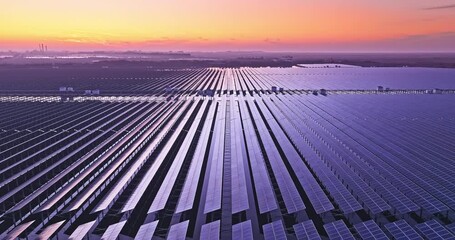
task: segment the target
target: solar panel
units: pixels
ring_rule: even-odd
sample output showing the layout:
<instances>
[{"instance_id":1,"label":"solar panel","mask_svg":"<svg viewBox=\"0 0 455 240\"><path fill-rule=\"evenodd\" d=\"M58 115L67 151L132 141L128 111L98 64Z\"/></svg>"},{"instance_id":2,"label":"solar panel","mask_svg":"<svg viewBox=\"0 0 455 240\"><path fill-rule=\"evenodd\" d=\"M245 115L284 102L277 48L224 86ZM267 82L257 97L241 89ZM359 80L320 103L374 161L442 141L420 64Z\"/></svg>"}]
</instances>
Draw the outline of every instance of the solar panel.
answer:
<instances>
[{"instance_id":1,"label":"solar panel","mask_svg":"<svg viewBox=\"0 0 455 240\"><path fill-rule=\"evenodd\" d=\"M80 159L74 164L67 168L45 184L41 186L41 188L34 192L30 195L23 201L20 204L16 205L14 209L11 209L11 211L16 211L19 209L21 209L29 204L37 198L43 196L46 191L51 188L63 183L62 179L66 177L79 166L83 164L87 159L90 159L91 155L87 155ZM51 207L59 199L57 198L47 204L43 209L47 209ZM40 176L46 172L42 172L27 180L32 182L37 180L33 178ZM70 186L74 186L77 184L72 183L62 192L66 193L68 188L70 190L76 188ZM97 152L104 148L104 145L100 145L91 151ZM111 136L114 139L122 133L118 132ZM77 180L84 179L81 177L88 172L88 168ZM63 161L71 156L68 155L63 158L59 161ZM79 121L81 120L76 118L74 121ZM87 142L88 144L97 138ZM125 130L129 125L128 123L125 127ZM110 151L114 151L115 147L110 150ZM133 126L133 121L130 125ZM97 161L102 163L104 161ZM60 195L64 194L59 193ZM85 116L81 116L82 118ZM92 165L96 165L96 163Z\"/></svg>"},{"instance_id":2,"label":"solar panel","mask_svg":"<svg viewBox=\"0 0 455 240\"><path fill-rule=\"evenodd\" d=\"M395 187L391 183L384 181L378 181L378 178L369 176L371 173L375 174L375 172L365 172L366 167L362 167L357 169L359 171L366 174L364 176L369 178L367 179L373 182L369 182L376 188L380 188L383 197L388 200L389 203L396 208L399 212L404 213L418 210L418 206L415 204L401 192ZM362 136L356 132L349 132L348 137L344 137L343 140L356 145L359 145L358 141L370 141ZM372 158L376 158L378 157L361 146L356 150L359 150L363 155L366 159ZM303 109L308 107L300 103L298 108L294 108L298 110ZM337 130L348 127L343 124L337 126ZM315 109L309 108L306 112L314 114ZM353 136L362 137L362 140L355 140L351 139ZM321 117L317 116L314 120L319 122ZM331 123L336 124L341 124L335 120ZM301 101L301 99L296 98L297 101ZM375 146L372 143L371 146Z\"/></svg>"},{"instance_id":3,"label":"solar panel","mask_svg":"<svg viewBox=\"0 0 455 240\"><path fill-rule=\"evenodd\" d=\"M320 240L321 238L318 233L316 228L312 220L307 220L307 221L296 224L293 226L295 234L298 240Z\"/></svg>"},{"instance_id":4,"label":"solar panel","mask_svg":"<svg viewBox=\"0 0 455 240\"><path fill-rule=\"evenodd\" d=\"M452 224L445 225L446 228L454 234L455 234L455 223L450 223Z\"/></svg>"},{"instance_id":5,"label":"solar panel","mask_svg":"<svg viewBox=\"0 0 455 240\"><path fill-rule=\"evenodd\" d=\"M350 164L354 161L350 155L352 154L338 145L339 143L334 141L331 137L332 136L328 136L323 139L328 142L332 148L334 152L327 151L328 158L324 159L330 162L330 166L337 170L333 170L342 176L340 177L349 188L353 191L353 195L357 195L359 202L363 202L365 208L375 214L391 209L389 205L366 183L350 168L349 169L348 163ZM318 121L323 125L324 125L324 121ZM321 132L325 132L321 128ZM335 155L335 151L339 155Z\"/></svg>"},{"instance_id":6,"label":"solar panel","mask_svg":"<svg viewBox=\"0 0 455 240\"><path fill-rule=\"evenodd\" d=\"M113 161L102 173L100 173L98 177L91 182L89 187L87 187L87 190L79 194L68 207L66 211L73 211L79 209L83 204L87 202L90 197L97 196L100 191L110 183L114 176L116 176L123 167L125 162L129 162L131 159L137 148L142 145L145 138L145 134L142 139L139 139L128 148L124 148L118 158ZM116 184L111 191L114 192L118 192L124 186L120 184ZM110 204L105 201L105 207ZM115 195L111 195L108 197L115 197ZM137 132L140 129L136 129Z\"/></svg>"},{"instance_id":7,"label":"solar panel","mask_svg":"<svg viewBox=\"0 0 455 240\"><path fill-rule=\"evenodd\" d=\"M103 235L102 234L101 240L105 240L116 239L118 238L120 233L127 221L125 220L111 225L107 228Z\"/></svg>"},{"instance_id":8,"label":"solar panel","mask_svg":"<svg viewBox=\"0 0 455 240\"><path fill-rule=\"evenodd\" d=\"M324 157L323 161L330 162L330 167L336 168L333 171L340 175L345 184L350 187L354 194L365 204L367 209L368 209L374 214L376 214L390 209L389 205L349 167L343 164L348 159L349 164L353 161L350 155L351 153L339 147L337 142L335 142L329 134L326 129L325 121L322 119L318 121L319 126L316 124L310 124L323 138L324 142L328 144L328 146L322 146ZM347 206L346 208L356 210L358 206L354 208ZM331 133L336 131L331 129ZM345 191L343 195L347 195ZM313 154L314 159L316 158Z\"/></svg>"},{"instance_id":9,"label":"solar panel","mask_svg":"<svg viewBox=\"0 0 455 240\"><path fill-rule=\"evenodd\" d=\"M129 169L126 173L121 176L121 179L116 182L114 187L110 189L109 193L103 197L102 201L98 203L96 207L91 211L94 213L100 211L105 211L115 200L123 191L133 178L140 168L145 163L148 158L149 154L155 149L157 142L152 140L137 157L137 159ZM138 138L138 142L131 145L132 149L128 154L131 154L140 144L144 144L144 140L146 139L151 137L151 132L156 131L157 122L156 120L148 123L144 122L136 128L135 132L140 132L139 130L143 131L148 130L141 137L143 140L139 139ZM156 110L161 112L165 107L161 107ZM152 115L154 118L160 115ZM146 112L143 114L150 114L150 112ZM168 109L169 113L172 109ZM167 116L165 114L161 116ZM145 126L141 125L144 124Z\"/></svg>"},{"instance_id":10,"label":"solar panel","mask_svg":"<svg viewBox=\"0 0 455 240\"><path fill-rule=\"evenodd\" d=\"M177 179L179 173L187 154L199 125L201 121L207 105L208 100L203 102L186 136L183 142L179 147L179 149L165 178L162 182L161 186L156 195L148 211L148 213L156 212L163 209L168 201L169 197ZM185 123L190 118L189 114L183 120Z\"/></svg>"},{"instance_id":11,"label":"solar panel","mask_svg":"<svg viewBox=\"0 0 455 240\"><path fill-rule=\"evenodd\" d=\"M20 235L23 232L35 222L35 220L33 220L28 222L27 222L20 225L16 227L10 232L8 234L7 233L5 238L8 239L17 239ZM0 236L2 236L1 234Z\"/></svg>"},{"instance_id":12,"label":"solar panel","mask_svg":"<svg viewBox=\"0 0 455 240\"><path fill-rule=\"evenodd\" d=\"M142 225L139 229L135 237L135 240L151 240L156 229L158 225L159 221L158 220L156 221L145 224Z\"/></svg>"},{"instance_id":13,"label":"solar panel","mask_svg":"<svg viewBox=\"0 0 455 240\"><path fill-rule=\"evenodd\" d=\"M280 128L275 121L271 119L270 123L275 125L275 132L279 142L285 147L284 152L287 153L290 163L293 167L295 173L298 177L302 186L310 200L317 213L322 213L334 209L334 207L308 169L290 143L286 140L286 136L278 130ZM302 149L302 147L307 147L303 142L300 136L286 117L282 114L278 108L268 101L267 101L274 114L281 123L281 125L289 135L294 143L295 144ZM352 208L356 209L360 207L353 205L357 202L351 198ZM304 154L305 159L313 157L308 154ZM337 181L333 179L331 181L326 181L326 183L331 182L332 184ZM259 103L260 106L263 106L263 103ZM265 110L265 106L261 108ZM349 203L345 205L351 206ZM340 190L345 188L343 186ZM344 197L340 199L345 199ZM345 195L349 196L350 194Z\"/></svg>"},{"instance_id":14,"label":"solar panel","mask_svg":"<svg viewBox=\"0 0 455 240\"><path fill-rule=\"evenodd\" d=\"M420 224L417 224L415 227L422 235L429 239L454 240L455 239L455 235L453 234L445 228L438 222L435 220L431 220Z\"/></svg>"},{"instance_id":15,"label":"solar panel","mask_svg":"<svg viewBox=\"0 0 455 240\"><path fill-rule=\"evenodd\" d=\"M216 221L202 225L200 239L220 239L220 220L218 220Z\"/></svg>"},{"instance_id":16,"label":"solar panel","mask_svg":"<svg viewBox=\"0 0 455 240\"><path fill-rule=\"evenodd\" d=\"M206 195L206 199L204 207L204 213L209 213L217 210L221 208L222 189L223 183L223 177L224 143L225 128L226 106L226 99L223 97L218 109L216 123L208 160L209 162L209 178L207 190Z\"/></svg>"},{"instance_id":17,"label":"solar panel","mask_svg":"<svg viewBox=\"0 0 455 240\"><path fill-rule=\"evenodd\" d=\"M243 99L239 102L241 111L242 119L244 126L246 146L248 149L248 154L251 166L254 170L252 173L254 180L254 187L256 190L256 194L258 202L259 208L259 212L262 213L268 212L277 209L277 205L274 192L268 174L263 156L254 129L250 116L245 104L245 100L244 102Z\"/></svg>"},{"instance_id":18,"label":"solar panel","mask_svg":"<svg viewBox=\"0 0 455 240\"><path fill-rule=\"evenodd\" d=\"M355 238L354 237L345 224L341 219L337 221L325 224L324 227L329 237L329 239L334 240L355 240Z\"/></svg>"},{"instance_id":19,"label":"solar panel","mask_svg":"<svg viewBox=\"0 0 455 240\"><path fill-rule=\"evenodd\" d=\"M69 237L70 240L81 240L85 237L96 222L96 220L83 224L79 225L73 232Z\"/></svg>"},{"instance_id":20,"label":"solar panel","mask_svg":"<svg viewBox=\"0 0 455 240\"><path fill-rule=\"evenodd\" d=\"M50 239L55 235L56 235L59 230L63 225L66 221L67 220L62 220L64 221L57 222L50 225L43 229L43 231L38 235L38 239Z\"/></svg>"},{"instance_id":21,"label":"solar panel","mask_svg":"<svg viewBox=\"0 0 455 240\"><path fill-rule=\"evenodd\" d=\"M276 221L263 225L264 237L265 240L283 240L287 239L285 230L283 224L281 220L277 220L279 221Z\"/></svg>"},{"instance_id":22,"label":"solar panel","mask_svg":"<svg viewBox=\"0 0 455 240\"><path fill-rule=\"evenodd\" d=\"M373 220L369 220L369 221L359 223L354 225L354 227L359 234L362 239L377 240L385 240L389 239L386 235L381 229Z\"/></svg>"},{"instance_id":23,"label":"solar panel","mask_svg":"<svg viewBox=\"0 0 455 240\"><path fill-rule=\"evenodd\" d=\"M145 190L155 176L159 168L165 159L166 155L170 151L172 146L177 138L179 134L172 134L171 138L168 141L162 150L160 155L155 159L152 165L148 170L134 191L130 196L128 200L124 206L122 212L130 211L134 209L145 191ZM183 113L184 109L188 107L189 103L188 101L185 105L180 108L178 112L170 121L167 126L173 125L176 121L179 116ZM185 124L184 122L180 122L174 132L175 133L181 132Z\"/></svg>"},{"instance_id":24,"label":"solar panel","mask_svg":"<svg viewBox=\"0 0 455 240\"><path fill-rule=\"evenodd\" d=\"M388 232L396 239L422 239L416 231L404 220L400 220L390 223L384 225Z\"/></svg>"},{"instance_id":25,"label":"solar panel","mask_svg":"<svg viewBox=\"0 0 455 240\"><path fill-rule=\"evenodd\" d=\"M176 209L176 213L182 212L191 209L193 206L196 195L196 192L202 168L204 158L209 138L211 125L214 117L216 104L211 103L211 105L198 143L185 181Z\"/></svg>"},{"instance_id":26,"label":"solar panel","mask_svg":"<svg viewBox=\"0 0 455 240\"><path fill-rule=\"evenodd\" d=\"M232 214L245 210L249 208L248 196L248 192L245 174L245 168L244 164L247 163L247 157L242 130L240 115L237 101L234 101L232 96L230 102L231 129L230 133L231 139L231 189Z\"/></svg>"},{"instance_id":27,"label":"solar panel","mask_svg":"<svg viewBox=\"0 0 455 240\"><path fill-rule=\"evenodd\" d=\"M305 206L295 185L276 147L270 134L253 101L248 98L248 102L255 122L261 139L274 174L276 180L279 186L280 191L286 206L288 213L293 213L305 209Z\"/></svg>"},{"instance_id":28,"label":"solar panel","mask_svg":"<svg viewBox=\"0 0 455 240\"><path fill-rule=\"evenodd\" d=\"M252 229L251 220L250 220L236 224L232 226L232 236L239 240L253 240L253 234Z\"/></svg>"},{"instance_id":29,"label":"solar panel","mask_svg":"<svg viewBox=\"0 0 455 240\"><path fill-rule=\"evenodd\" d=\"M392 183L397 186L400 190L407 195L422 207L433 213L444 211L448 208L419 186L414 183L417 183L422 186L426 186L431 187L434 195L446 200L447 198L439 191L432 186L428 184L428 180L422 181L426 176L417 177L415 174L419 171L414 171L415 173L405 174L407 177L411 177L414 182L404 177L394 169L388 169L387 175L387 177L393 181ZM371 135L381 146L386 145L395 151L404 154L402 149L395 146L390 144L395 141L395 137L388 140L378 137L382 136L393 136L396 132L388 132L387 128L376 131L372 136L371 133L364 133L361 135ZM370 148L378 152L385 151L372 144L368 144ZM355 125L355 129L362 130L362 126L356 126L359 124L352 121L351 126ZM394 162L391 158L395 157L388 153L384 154L387 155L385 159ZM376 129L370 122L366 128L371 131ZM338 105L333 109L339 109L343 106L334 101L334 103ZM397 164L397 169L402 168L403 172L408 170ZM386 166L386 164L380 164L379 168ZM346 108L346 111L351 111L351 108ZM321 105L320 102L314 105ZM355 133L355 131L350 131L350 133ZM343 110L341 113L346 114ZM399 144L403 144L401 140Z\"/></svg>"},{"instance_id":30,"label":"solar panel","mask_svg":"<svg viewBox=\"0 0 455 240\"><path fill-rule=\"evenodd\" d=\"M189 220L182 222L175 224L170 227L168 235L166 239L169 240L185 240L189 223Z\"/></svg>"}]
</instances>

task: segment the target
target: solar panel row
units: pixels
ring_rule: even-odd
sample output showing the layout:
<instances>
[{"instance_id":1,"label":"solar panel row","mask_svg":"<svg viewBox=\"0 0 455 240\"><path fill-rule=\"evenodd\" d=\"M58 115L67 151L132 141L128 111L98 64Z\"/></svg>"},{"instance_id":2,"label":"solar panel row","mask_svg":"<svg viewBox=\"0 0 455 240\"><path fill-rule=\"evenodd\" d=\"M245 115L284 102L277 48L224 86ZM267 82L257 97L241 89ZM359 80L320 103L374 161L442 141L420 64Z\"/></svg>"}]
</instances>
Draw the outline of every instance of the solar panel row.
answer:
<instances>
[{"instance_id":1,"label":"solar panel row","mask_svg":"<svg viewBox=\"0 0 455 240\"><path fill-rule=\"evenodd\" d=\"M264 146L266 154L272 168L274 176L277 182L286 207L288 213L293 213L305 209L305 206L291 177L281 156L276 147L270 134L253 101L247 98L247 102L252 114L252 117L256 125L261 141Z\"/></svg>"}]
</instances>

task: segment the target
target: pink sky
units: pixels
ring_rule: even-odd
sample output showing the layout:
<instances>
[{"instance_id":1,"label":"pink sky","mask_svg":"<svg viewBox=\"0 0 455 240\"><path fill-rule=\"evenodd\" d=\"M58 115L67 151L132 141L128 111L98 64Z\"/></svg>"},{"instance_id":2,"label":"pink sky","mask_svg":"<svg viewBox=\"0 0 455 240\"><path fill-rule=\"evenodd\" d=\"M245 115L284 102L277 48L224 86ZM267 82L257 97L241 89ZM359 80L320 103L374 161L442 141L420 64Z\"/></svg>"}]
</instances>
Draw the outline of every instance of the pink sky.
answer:
<instances>
[{"instance_id":1,"label":"pink sky","mask_svg":"<svg viewBox=\"0 0 455 240\"><path fill-rule=\"evenodd\" d=\"M207 0L180 1L176 0L100 0L96 1L82 0L44 0L38 1L17 0L3 2L0 11L0 50L37 50L39 42L48 45L50 50L150 50L154 51L183 50L209 51L236 50L293 51L455 51L455 1L445 0L389 0L377 1L355 0L321 0L317 1L297 0L270 1L248 0L213 1Z\"/></svg>"}]
</instances>

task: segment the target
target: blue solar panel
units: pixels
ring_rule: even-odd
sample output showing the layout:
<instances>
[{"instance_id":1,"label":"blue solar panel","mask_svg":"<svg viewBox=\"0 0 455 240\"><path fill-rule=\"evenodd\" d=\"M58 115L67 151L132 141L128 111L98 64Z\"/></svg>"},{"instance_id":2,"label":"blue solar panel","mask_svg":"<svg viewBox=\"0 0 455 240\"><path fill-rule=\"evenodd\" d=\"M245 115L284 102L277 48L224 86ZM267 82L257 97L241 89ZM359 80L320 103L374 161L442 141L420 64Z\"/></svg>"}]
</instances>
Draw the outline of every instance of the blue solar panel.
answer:
<instances>
[{"instance_id":1,"label":"blue solar panel","mask_svg":"<svg viewBox=\"0 0 455 240\"><path fill-rule=\"evenodd\" d=\"M455 235L454 235L440 224L440 223L435 220L431 220L420 224L417 224L415 227L419 232L427 238L430 239L439 239L443 240L445 239L450 240L448 239L453 240L455 239Z\"/></svg>"},{"instance_id":2,"label":"blue solar panel","mask_svg":"<svg viewBox=\"0 0 455 240\"><path fill-rule=\"evenodd\" d=\"M216 221L202 225L201 230L200 239L220 239L220 220L218 220Z\"/></svg>"},{"instance_id":3,"label":"blue solar panel","mask_svg":"<svg viewBox=\"0 0 455 240\"><path fill-rule=\"evenodd\" d=\"M166 239L169 240L185 240L189 223L189 220L182 222L175 224L170 227L168 235Z\"/></svg>"},{"instance_id":4,"label":"blue solar panel","mask_svg":"<svg viewBox=\"0 0 455 240\"><path fill-rule=\"evenodd\" d=\"M246 145L248 149L248 154L251 166L254 170L252 173L254 180L254 188L256 189L257 201L258 199L259 212L262 213L268 212L277 209L277 204L275 199L275 195L269 178L265 163L259 144L258 140L256 136L252 122L244 101L243 100L239 102L241 111L242 119L244 126L244 130Z\"/></svg>"},{"instance_id":5,"label":"blue solar panel","mask_svg":"<svg viewBox=\"0 0 455 240\"><path fill-rule=\"evenodd\" d=\"M154 160L152 167L148 169L146 173L134 191L130 196L128 200L124 206L122 212L132 211L137 205L145 190L157 173L161 165L164 161L167 154L170 151L173 144L178 136L178 134L173 134L162 150L160 155ZM176 121L178 116L184 112L182 111L190 105L186 104L179 109L177 114L173 117L171 121ZM181 121L175 131L177 132L182 131L185 124ZM159 136L158 137L159 140Z\"/></svg>"},{"instance_id":6,"label":"blue solar panel","mask_svg":"<svg viewBox=\"0 0 455 240\"><path fill-rule=\"evenodd\" d=\"M84 224L79 225L73 232L69 237L70 240L83 239L87 235L90 230L94 225L96 222L95 220Z\"/></svg>"},{"instance_id":7,"label":"blue solar panel","mask_svg":"<svg viewBox=\"0 0 455 240\"><path fill-rule=\"evenodd\" d=\"M422 207L431 213L436 213L449 209L443 203L434 197L435 196L447 203L453 202L453 196L450 198L447 191L440 191L444 189L435 188L436 184L430 183L433 181L426 176L422 175L420 171L415 171L404 173L405 177L399 172L395 170L400 168L400 171L408 171L408 169L403 167L405 163L396 166L396 168L391 168L384 164L380 164L376 167L380 169L387 167L386 171L383 173L402 192ZM383 159L379 159L371 163L376 164L382 160L392 163L396 162L396 154L400 154L405 161L407 157L411 168L414 167L413 160L408 157L409 153L405 152L402 147L407 141L396 141L396 138L392 137L397 133L381 126L375 126L371 122L362 127L362 122L355 119L349 122L348 126L355 126L356 131L364 131L362 135L369 135L375 143L368 143L367 147L372 150L376 151ZM332 114L337 115L342 114L351 117L345 113L353 110L351 108L344 106L336 101L331 101L329 106L322 106L326 109L331 108ZM354 130L348 129L351 135L358 133ZM318 101L314 106L326 105ZM420 150L412 145L407 145L414 150ZM384 147L391 150L395 155L391 155L388 149L386 152ZM433 169L441 175L445 173ZM418 155L425 155L425 151ZM362 111L359 116L365 115ZM403 138L399 134L397 138ZM325 111L320 113L326 115ZM433 195L430 194L426 191L430 191ZM426 160L423 164L428 164ZM367 100L370 96L364 98ZM413 181L407 178L411 177ZM331 118L330 122L334 123ZM427 167L432 168L432 165ZM422 187L426 188L423 191ZM339 128L343 128L341 125Z\"/></svg>"},{"instance_id":8,"label":"blue solar panel","mask_svg":"<svg viewBox=\"0 0 455 240\"><path fill-rule=\"evenodd\" d=\"M330 223L324 225L324 229L325 229L330 239L337 240L355 240L355 238L342 220L340 220Z\"/></svg>"},{"instance_id":9,"label":"blue solar panel","mask_svg":"<svg viewBox=\"0 0 455 240\"><path fill-rule=\"evenodd\" d=\"M320 240L321 238L318 233L316 228L312 220L307 220L307 221L300 223L296 224L293 226L295 233L296 236L298 240Z\"/></svg>"},{"instance_id":10,"label":"blue solar panel","mask_svg":"<svg viewBox=\"0 0 455 240\"><path fill-rule=\"evenodd\" d=\"M379 190L384 198L401 213L405 213L418 210L418 206L414 203L395 187L390 183L386 181L379 181L380 178L369 176L371 174L377 174L374 172L370 172L364 171L369 168L369 166L360 166L357 170L361 173L365 173L364 175L373 187ZM334 119L329 122L337 126L335 131L340 132L337 135L345 142L354 145L360 156L368 160L373 159L379 159L376 155L372 154L370 148L375 148L376 144L372 143L368 144L368 150L363 146L367 144L360 145L359 142L369 142L370 140L365 138L363 135L353 130L349 124L341 122L335 119ZM313 121L320 122L323 118L315 113L314 107L320 107L317 103L315 106L305 106L301 103L296 109L307 108L306 114L314 115ZM324 114L324 111L317 111L318 114ZM349 129L341 133L340 129L345 129ZM302 101L302 99L296 98L297 101ZM362 165L365 163L363 162L358 162Z\"/></svg>"},{"instance_id":11,"label":"blue solar panel","mask_svg":"<svg viewBox=\"0 0 455 240\"><path fill-rule=\"evenodd\" d=\"M142 225L139 229L135 237L135 240L151 240L156 229L158 225L159 221L158 220L156 221L145 224Z\"/></svg>"},{"instance_id":12,"label":"blue solar panel","mask_svg":"<svg viewBox=\"0 0 455 240\"><path fill-rule=\"evenodd\" d=\"M224 144L226 108L226 100L227 99L223 98L219 105L213 138L208 160L211 163L207 166L210 166L209 178L204 209L204 213L207 213L215 211L221 208L222 189L223 183L223 176Z\"/></svg>"},{"instance_id":13,"label":"blue solar panel","mask_svg":"<svg viewBox=\"0 0 455 240\"><path fill-rule=\"evenodd\" d=\"M253 240L253 234L252 229L251 220L250 220L236 224L232 226L232 236L236 238L234 239L241 240Z\"/></svg>"},{"instance_id":14,"label":"blue solar panel","mask_svg":"<svg viewBox=\"0 0 455 240\"><path fill-rule=\"evenodd\" d=\"M302 186L310 200L317 213L321 213L335 209L331 203L319 185L303 162L303 161L284 133L281 129L280 125L276 122L271 114L264 104L260 101L258 101L258 105L261 106L263 113L268 115L268 122L270 125L277 140L282 148L294 171ZM291 124L282 124L287 133L291 135L291 139L294 140L294 143L300 139L300 137L296 137L296 133ZM281 115L277 118L281 121L287 121ZM272 112L277 115L278 110Z\"/></svg>"},{"instance_id":15,"label":"blue solar panel","mask_svg":"<svg viewBox=\"0 0 455 240\"><path fill-rule=\"evenodd\" d=\"M124 220L124 221L110 225L106 230L102 236L101 238L102 240L117 239L121 231L126 223L126 220Z\"/></svg>"},{"instance_id":16,"label":"blue solar panel","mask_svg":"<svg viewBox=\"0 0 455 240\"><path fill-rule=\"evenodd\" d=\"M329 148L321 153L328 157L323 159L331 164L328 165L337 169L331 170L341 175L341 177L346 183L344 184L353 189L353 193L358 195L359 203L363 201L367 208L374 214L382 212L390 209L390 206L350 168L344 164L351 164L353 160L351 156L352 153L343 148L333 135L336 130L332 129L330 124L326 124L325 120L322 119L317 122L322 127L320 128L315 124L311 124L316 131L323 136L323 140L329 145L324 147ZM308 110L303 113L308 113Z\"/></svg>"},{"instance_id":17,"label":"blue solar panel","mask_svg":"<svg viewBox=\"0 0 455 240\"><path fill-rule=\"evenodd\" d=\"M176 213L182 212L187 210L192 209L196 195L197 188L202 169L203 162L206 151L206 149L209 145L208 139L209 141L210 130L212 123L214 117L216 104L212 103L204 124L201 135L199 140L189 169L179 200L176 210Z\"/></svg>"},{"instance_id":18,"label":"blue solar panel","mask_svg":"<svg viewBox=\"0 0 455 240\"><path fill-rule=\"evenodd\" d=\"M231 171L232 205L232 213L234 214L238 212L243 211L249 208L247 185L246 181L245 170L245 163L247 163L247 159L246 148L244 138L242 133L242 129L239 109L238 106L238 102L231 97L230 103L231 129L230 133L231 139Z\"/></svg>"},{"instance_id":19,"label":"blue solar panel","mask_svg":"<svg viewBox=\"0 0 455 240\"><path fill-rule=\"evenodd\" d=\"M293 109L285 109L285 106L280 103L276 104L281 107L281 110L276 107L270 101L266 100L267 104L272 110L273 114L280 120L281 125L291 137L294 143L316 173L322 183L330 193L344 213L351 213L363 208L330 170L326 165L320 164L322 161L321 157L316 154L317 149L313 149L303 141L303 128L293 128L297 125L302 126L306 124L301 124L296 120L291 121L287 119L283 113L289 113ZM311 137L311 141L314 145L318 139L313 138L311 134L314 134L310 131L307 131L305 135ZM292 159L298 159L295 155ZM292 151L284 151L288 152L292 153ZM306 175L311 173L308 172Z\"/></svg>"},{"instance_id":20,"label":"blue solar panel","mask_svg":"<svg viewBox=\"0 0 455 240\"><path fill-rule=\"evenodd\" d=\"M168 200L182 166L187 154L199 125L201 121L207 105L207 101L203 101L202 105L199 110L195 118L192 122L192 124L183 142L179 147L179 149L165 178L162 183L160 188L157 193L148 211L148 213L156 212L162 210L165 206ZM190 117L187 115L184 120L185 122Z\"/></svg>"},{"instance_id":21,"label":"blue solar panel","mask_svg":"<svg viewBox=\"0 0 455 240\"><path fill-rule=\"evenodd\" d=\"M445 227L454 234L455 234L455 223L452 223L445 226Z\"/></svg>"},{"instance_id":22,"label":"blue solar panel","mask_svg":"<svg viewBox=\"0 0 455 240\"><path fill-rule=\"evenodd\" d=\"M277 182L288 212L289 213L300 211L305 209L305 206L295 185L284 163L282 158L271 137L269 132L254 103L252 100L248 99L248 102L255 122L258 128L258 131L265 149L268 158Z\"/></svg>"},{"instance_id":23,"label":"blue solar panel","mask_svg":"<svg viewBox=\"0 0 455 240\"><path fill-rule=\"evenodd\" d=\"M50 239L57 235L60 228L65 224L66 220L62 220L62 221L54 223L44 228L40 234L38 235L37 239Z\"/></svg>"},{"instance_id":24,"label":"blue solar panel","mask_svg":"<svg viewBox=\"0 0 455 240\"><path fill-rule=\"evenodd\" d=\"M283 224L281 220L277 220L279 221L275 221L268 224L263 225L264 237L265 240L283 240L287 239L285 230Z\"/></svg>"},{"instance_id":25,"label":"blue solar panel","mask_svg":"<svg viewBox=\"0 0 455 240\"><path fill-rule=\"evenodd\" d=\"M362 239L367 240L385 240L389 239L386 235L381 229L373 220L369 220L369 221L359 223L354 225L354 227L359 234Z\"/></svg>"},{"instance_id":26,"label":"blue solar panel","mask_svg":"<svg viewBox=\"0 0 455 240\"><path fill-rule=\"evenodd\" d=\"M390 223L384 225L388 232L396 239L422 239L416 231L404 220L401 220Z\"/></svg>"}]
</instances>

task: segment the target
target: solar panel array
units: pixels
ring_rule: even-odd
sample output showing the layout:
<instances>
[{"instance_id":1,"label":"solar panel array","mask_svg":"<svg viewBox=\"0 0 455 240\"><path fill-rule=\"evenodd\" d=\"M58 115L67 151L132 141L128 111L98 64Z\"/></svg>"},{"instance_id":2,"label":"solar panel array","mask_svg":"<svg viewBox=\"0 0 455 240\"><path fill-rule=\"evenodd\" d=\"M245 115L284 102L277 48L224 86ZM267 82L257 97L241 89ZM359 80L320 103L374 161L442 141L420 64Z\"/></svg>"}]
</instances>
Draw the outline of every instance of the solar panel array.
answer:
<instances>
[{"instance_id":1,"label":"solar panel array","mask_svg":"<svg viewBox=\"0 0 455 240\"><path fill-rule=\"evenodd\" d=\"M220 239L454 239L455 227L455 100L455 82L437 82L434 87L446 87L444 94L422 94L414 88L388 92L359 91L381 81L380 72L413 77L422 70L385 69L371 70L373 82L360 82L360 77L369 77L367 69L242 68L238 69L208 68L169 71L165 73L148 72L149 76L122 86L130 94L121 95L121 86L109 88L112 93L96 97L80 96L62 101L59 95L47 92L41 97L0 96L0 239L34 238L87 239ZM329 95L314 94L309 90L330 87ZM397 86L411 85L409 79L398 79ZM284 90L271 91L272 86L283 87ZM101 74L90 78L112 78ZM419 85L433 87L419 80ZM354 78L350 83L346 76Z\"/></svg>"}]
</instances>

